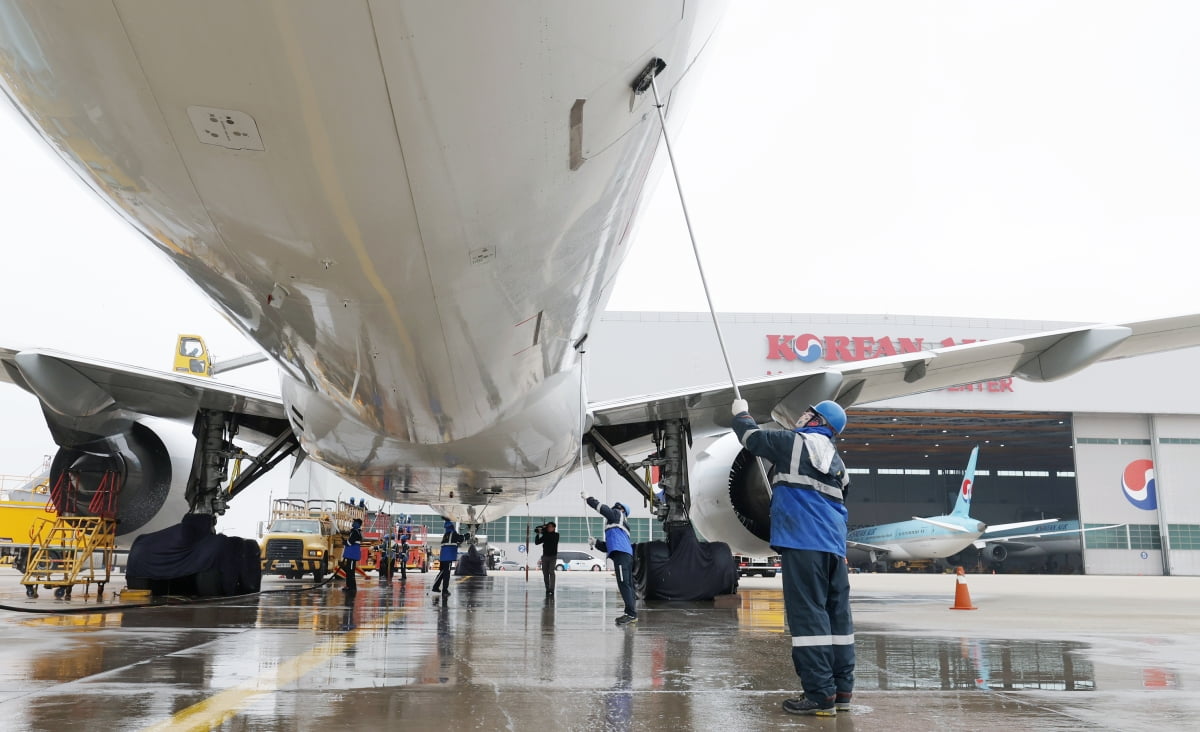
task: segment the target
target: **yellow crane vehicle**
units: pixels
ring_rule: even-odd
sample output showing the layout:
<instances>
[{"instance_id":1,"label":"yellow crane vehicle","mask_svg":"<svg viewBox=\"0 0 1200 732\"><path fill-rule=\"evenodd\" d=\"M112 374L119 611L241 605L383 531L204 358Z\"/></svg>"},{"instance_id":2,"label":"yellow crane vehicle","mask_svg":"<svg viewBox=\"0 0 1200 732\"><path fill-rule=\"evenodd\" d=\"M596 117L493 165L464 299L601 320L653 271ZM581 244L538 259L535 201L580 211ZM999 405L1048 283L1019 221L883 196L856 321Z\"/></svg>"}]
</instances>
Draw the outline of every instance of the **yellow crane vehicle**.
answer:
<instances>
[{"instance_id":1,"label":"yellow crane vehicle","mask_svg":"<svg viewBox=\"0 0 1200 732\"><path fill-rule=\"evenodd\" d=\"M267 357L260 353L253 353L238 357L215 361L202 336L181 333L177 338L177 343L173 359L173 371L176 373L202 377L211 377L228 371L266 361Z\"/></svg>"},{"instance_id":2,"label":"yellow crane vehicle","mask_svg":"<svg viewBox=\"0 0 1200 732\"><path fill-rule=\"evenodd\" d=\"M273 502L270 524L262 540L261 567L263 575L276 574L292 579L298 579L310 573L318 583L335 570L341 556L345 535L350 531L352 520L365 518L366 509L343 501L313 499L315 500L290 499L277 499Z\"/></svg>"}]
</instances>

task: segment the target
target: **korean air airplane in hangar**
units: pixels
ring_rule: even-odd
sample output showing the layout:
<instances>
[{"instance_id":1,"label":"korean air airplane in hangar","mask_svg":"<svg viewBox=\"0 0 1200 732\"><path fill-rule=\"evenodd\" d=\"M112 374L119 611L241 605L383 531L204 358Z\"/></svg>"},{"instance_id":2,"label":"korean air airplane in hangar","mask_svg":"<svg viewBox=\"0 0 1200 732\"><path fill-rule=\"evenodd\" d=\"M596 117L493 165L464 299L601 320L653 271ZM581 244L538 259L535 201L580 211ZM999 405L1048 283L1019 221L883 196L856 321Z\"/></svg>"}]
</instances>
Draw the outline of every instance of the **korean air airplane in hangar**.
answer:
<instances>
[{"instance_id":1,"label":"korean air airplane in hangar","mask_svg":"<svg viewBox=\"0 0 1200 732\"><path fill-rule=\"evenodd\" d=\"M987 528L986 524L970 517L969 512L974 489L975 475L979 449L977 445L972 451L958 491L954 508L949 515L922 518L914 516L911 520L856 529L848 533L848 557L852 562L868 560L872 562L885 556L890 560L911 560L944 558L957 553L972 544Z\"/></svg>"},{"instance_id":2,"label":"korean air airplane in hangar","mask_svg":"<svg viewBox=\"0 0 1200 732\"><path fill-rule=\"evenodd\" d=\"M86 505L107 475L118 483L117 518L123 544L191 518L211 519L250 482L291 454L316 461L380 500L425 503L460 522L483 524L551 491L586 450L650 496L634 468L644 457L660 467L665 498L655 508L672 536L698 532L750 555L767 553L766 485L750 470L730 471L740 455L736 440L721 439L692 455L692 439L728 431L731 384L606 403L585 400L581 350L619 270L646 185L662 165L657 98L671 130L719 25L722 3L655 0L489 3L123 0L101 3L0 0L0 87L33 127L82 179L191 280L279 368L281 397L15 344L0 348L0 377L38 398L57 445L51 481L70 475ZM1012 374L1037 381L1062 378L1096 361L1200 344L1200 315L1086 327L811 369L739 385L757 419L790 424L808 404L829 398L845 406ZM252 466L230 480L229 462L249 455Z\"/></svg>"},{"instance_id":3,"label":"korean air airplane in hangar","mask_svg":"<svg viewBox=\"0 0 1200 732\"><path fill-rule=\"evenodd\" d=\"M1055 521L1055 519L1010 523L991 527L969 515L975 488L975 479L979 449L976 445L972 450L958 490L954 507L950 514L930 517L914 517L910 520L865 527L849 531L847 538L847 557L853 563L879 561L943 559L954 555L975 544L980 537L990 532L1018 532Z\"/></svg>"}]
</instances>

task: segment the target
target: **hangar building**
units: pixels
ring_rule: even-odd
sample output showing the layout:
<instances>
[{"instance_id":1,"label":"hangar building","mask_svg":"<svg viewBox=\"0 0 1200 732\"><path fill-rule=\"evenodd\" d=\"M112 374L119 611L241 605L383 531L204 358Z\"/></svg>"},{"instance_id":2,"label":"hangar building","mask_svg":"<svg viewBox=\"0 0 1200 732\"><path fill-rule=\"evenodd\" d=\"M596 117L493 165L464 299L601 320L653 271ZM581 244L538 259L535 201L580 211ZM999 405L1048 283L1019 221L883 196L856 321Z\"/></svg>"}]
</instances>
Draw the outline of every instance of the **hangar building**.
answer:
<instances>
[{"instance_id":1,"label":"hangar building","mask_svg":"<svg viewBox=\"0 0 1200 732\"><path fill-rule=\"evenodd\" d=\"M1200 471L1200 395L1189 387L1200 363L1200 348L1101 363L1056 383L1001 379L852 407L840 447L853 476L848 502L852 528L950 512L972 446L980 445L971 516L991 524L1047 518L1078 519L1085 528L1082 570L1089 574L1200 575L1200 493L1190 483ZM1071 327L1078 323L892 315L823 315L731 313L718 315L734 374L741 380L809 369L831 362L856 360ZM590 400L600 401L729 381L709 313L607 312L590 334L585 357ZM551 496L487 527L492 542L512 558L528 550L526 527L553 518L558 521L564 548L586 548L587 537L599 535L600 518L581 504L578 485L569 477ZM632 490L611 472L599 480L588 467L578 479L597 498L633 502L635 541L662 535Z\"/></svg>"}]
</instances>

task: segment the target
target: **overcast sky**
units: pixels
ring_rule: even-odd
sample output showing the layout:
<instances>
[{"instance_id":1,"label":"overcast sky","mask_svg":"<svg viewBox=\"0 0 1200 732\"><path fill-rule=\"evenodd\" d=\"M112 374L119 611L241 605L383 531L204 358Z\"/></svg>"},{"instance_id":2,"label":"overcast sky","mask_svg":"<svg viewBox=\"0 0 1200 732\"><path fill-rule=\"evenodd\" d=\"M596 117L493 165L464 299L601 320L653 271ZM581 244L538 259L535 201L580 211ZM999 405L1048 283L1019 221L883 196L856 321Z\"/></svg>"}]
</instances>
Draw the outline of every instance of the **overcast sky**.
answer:
<instances>
[{"instance_id":1,"label":"overcast sky","mask_svg":"<svg viewBox=\"0 0 1200 732\"><path fill-rule=\"evenodd\" d=\"M1089 321L1116 321L1193 311L1197 306L1189 255L1200 231L1200 110L1197 91L1200 47L1195 41L1200 5L1184 2L1038 2L734 2L675 149L689 207L717 310L963 315ZM609 309L705 309L670 178L660 180ZM662 287L659 278L674 268L673 287Z\"/></svg>"},{"instance_id":2,"label":"overcast sky","mask_svg":"<svg viewBox=\"0 0 1200 732\"><path fill-rule=\"evenodd\" d=\"M734 1L688 107L687 125L673 144L715 306L724 311L893 313L1089 321L1118 321L1195 311L1192 245L1200 231L1200 109L1198 99L1200 4L1189 2L772 2ZM202 332L219 358L237 356L251 348L172 267L68 172L5 105L0 112L0 223L4 261L0 293L0 346L38 345L166 369L177 332ZM706 305L669 172L648 200L610 310L704 310ZM1 388L0 473L28 473L52 447L33 401L7 385ZM227 380L269 390L271 369L258 367Z\"/></svg>"}]
</instances>

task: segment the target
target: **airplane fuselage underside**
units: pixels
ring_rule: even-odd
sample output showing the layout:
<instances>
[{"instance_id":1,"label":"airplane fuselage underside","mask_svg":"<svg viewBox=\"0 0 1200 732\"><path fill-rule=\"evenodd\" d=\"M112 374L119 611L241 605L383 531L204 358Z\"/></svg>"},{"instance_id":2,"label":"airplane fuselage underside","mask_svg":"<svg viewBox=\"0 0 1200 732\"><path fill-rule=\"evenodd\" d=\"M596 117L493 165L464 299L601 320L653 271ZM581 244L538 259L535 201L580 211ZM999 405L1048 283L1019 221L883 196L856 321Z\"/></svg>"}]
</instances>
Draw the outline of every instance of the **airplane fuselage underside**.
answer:
<instances>
[{"instance_id":1,"label":"airplane fuselage underside","mask_svg":"<svg viewBox=\"0 0 1200 732\"><path fill-rule=\"evenodd\" d=\"M55 4L36 1L0 4L0 78L7 94L82 178L161 250L281 367L286 412L305 452L379 497L413 502L518 503L550 488L579 452L583 400L579 346L610 292L661 134L651 94L633 95L629 84L654 56L668 62L658 85L673 102L720 15L719 4L660 2L499 4L166 2L159 0L117 0L113 3Z\"/></svg>"}]
</instances>

